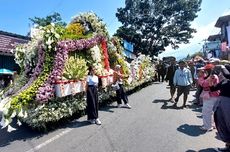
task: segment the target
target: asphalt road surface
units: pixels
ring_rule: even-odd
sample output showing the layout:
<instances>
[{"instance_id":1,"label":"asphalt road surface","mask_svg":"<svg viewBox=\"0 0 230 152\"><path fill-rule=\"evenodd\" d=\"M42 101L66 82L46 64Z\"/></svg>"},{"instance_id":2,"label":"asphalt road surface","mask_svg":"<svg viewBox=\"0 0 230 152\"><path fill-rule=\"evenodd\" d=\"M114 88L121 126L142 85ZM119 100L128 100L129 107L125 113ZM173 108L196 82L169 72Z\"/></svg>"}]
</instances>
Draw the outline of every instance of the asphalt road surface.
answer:
<instances>
[{"instance_id":1,"label":"asphalt road surface","mask_svg":"<svg viewBox=\"0 0 230 152\"><path fill-rule=\"evenodd\" d=\"M211 132L205 132L200 130L198 126L202 125L201 112L201 108L197 106L192 105L194 91L191 92L188 101L188 105L191 105L186 109L181 109L182 101L182 97L178 104L178 108L172 107L173 103L169 102L169 90L166 83L155 83L129 96L130 104L133 109L120 108L116 108L116 102L100 109L99 114L102 124L102 126L92 125L87 122L85 116L70 123L60 128L46 134L35 132L24 126L19 127L15 132L7 133L5 129L0 130L0 152L194 152L198 151L203 152L213 152L212 148L224 146L224 143L219 140L215 129Z\"/></svg>"}]
</instances>

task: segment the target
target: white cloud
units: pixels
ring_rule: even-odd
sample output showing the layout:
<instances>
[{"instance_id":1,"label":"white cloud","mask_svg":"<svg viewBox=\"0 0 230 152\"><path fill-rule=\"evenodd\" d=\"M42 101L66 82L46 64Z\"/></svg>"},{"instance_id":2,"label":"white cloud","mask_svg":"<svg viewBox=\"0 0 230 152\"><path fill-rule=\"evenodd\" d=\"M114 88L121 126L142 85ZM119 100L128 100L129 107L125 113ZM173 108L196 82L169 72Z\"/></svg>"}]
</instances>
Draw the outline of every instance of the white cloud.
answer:
<instances>
[{"instance_id":1,"label":"white cloud","mask_svg":"<svg viewBox=\"0 0 230 152\"><path fill-rule=\"evenodd\" d=\"M200 50L202 47L203 41L209 37L211 35L219 34L220 33L220 29L215 27L215 22L216 24L217 19L213 19L210 23L206 25L202 25L200 24L196 21L192 22L192 24L191 26L197 30L197 32L193 34L193 38L191 39L189 44L183 44L179 45L179 49L175 50L174 51L171 47L167 47L165 52L162 53L158 56L161 58L165 56L169 56L171 55L180 57L184 56L184 57L188 55L186 54L191 54L196 52ZM228 9L229 10L225 10L220 16L230 15L230 10Z\"/></svg>"},{"instance_id":2,"label":"white cloud","mask_svg":"<svg viewBox=\"0 0 230 152\"><path fill-rule=\"evenodd\" d=\"M230 9L226 10L225 10L223 14L222 15L222 16L229 15L230 15Z\"/></svg>"}]
</instances>

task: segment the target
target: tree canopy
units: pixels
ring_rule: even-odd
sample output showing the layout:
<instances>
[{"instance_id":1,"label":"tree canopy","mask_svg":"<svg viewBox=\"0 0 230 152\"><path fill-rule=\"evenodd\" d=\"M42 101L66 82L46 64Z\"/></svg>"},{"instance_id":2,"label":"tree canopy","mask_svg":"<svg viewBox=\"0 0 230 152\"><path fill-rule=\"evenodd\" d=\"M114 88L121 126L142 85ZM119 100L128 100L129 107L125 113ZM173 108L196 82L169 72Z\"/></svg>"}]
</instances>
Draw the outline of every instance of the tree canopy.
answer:
<instances>
[{"instance_id":1,"label":"tree canopy","mask_svg":"<svg viewBox=\"0 0 230 152\"><path fill-rule=\"evenodd\" d=\"M62 26L66 26L66 23L62 21L62 19L59 13L55 12L51 15L49 15L44 18L36 17L32 18L29 18L29 20L34 24L32 25L46 26L52 23L54 23Z\"/></svg>"},{"instance_id":2,"label":"tree canopy","mask_svg":"<svg viewBox=\"0 0 230 152\"><path fill-rule=\"evenodd\" d=\"M117 31L116 35L117 35L130 42L134 43L134 51L142 53L152 55L156 55L166 49L164 48L170 45L175 49L178 48L178 44L185 43L189 43L189 39L192 38L192 33L197 31L191 27L191 23L197 16L197 12L200 10L201 0L125 0L125 8L118 8L116 15L118 19L122 24Z\"/></svg>"}]
</instances>

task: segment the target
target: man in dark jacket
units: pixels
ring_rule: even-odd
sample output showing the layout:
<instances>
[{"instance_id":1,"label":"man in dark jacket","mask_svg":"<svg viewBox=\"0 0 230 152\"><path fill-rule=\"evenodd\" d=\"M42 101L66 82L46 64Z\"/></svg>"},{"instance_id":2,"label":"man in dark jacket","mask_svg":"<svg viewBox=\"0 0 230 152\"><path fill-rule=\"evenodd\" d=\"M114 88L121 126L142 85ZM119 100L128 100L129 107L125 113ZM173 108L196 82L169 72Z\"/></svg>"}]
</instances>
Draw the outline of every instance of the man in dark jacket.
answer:
<instances>
[{"instance_id":1,"label":"man in dark jacket","mask_svg":"<svg viewBox=\"0 0 230 152\"><path fill-rule=\"evenodd\" d=\"M170 91L171 98L170 99L173 103L174 101L174 96L176 89L176 88L173 83L173 80L174 74L177 68L176 63L175 59L174 61L173 59L170 63L170 65L167 69L166 80L167 80L169 81Z\"/></svg>"},{"instance_id":2,"label":"man in dark jacket","mask_svg":"<svg viewBox=\"0 0 230 152\"><path fill-rule=\"evenodd\" d=\"M164 61L159 61L159 63L156 67L158 75L158 81L160 82L164 82L166 72L166 68L164 63L162 62Z\"/></svg>"}]
</instances>

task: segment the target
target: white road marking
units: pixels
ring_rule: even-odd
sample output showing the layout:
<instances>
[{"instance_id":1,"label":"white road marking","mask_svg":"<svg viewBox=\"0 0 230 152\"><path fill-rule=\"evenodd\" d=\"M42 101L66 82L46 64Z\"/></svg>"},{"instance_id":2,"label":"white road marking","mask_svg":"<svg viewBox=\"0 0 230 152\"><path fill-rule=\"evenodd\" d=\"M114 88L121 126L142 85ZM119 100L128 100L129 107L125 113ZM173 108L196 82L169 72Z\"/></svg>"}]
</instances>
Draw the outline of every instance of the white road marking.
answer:
<instances>
[{"instance_id":1,"label":"white road marking","mask_svg":"<svg viewBox=\"0 0 230 152\"><path fill-rule=\"evenodd\" d=\"M74 129L69 128L64 131L56 135L48 140L47 140L44 142L31 149L25 152L35 152L45 146L54 141L68 133Z\"/></svg>"}]
</instances>

